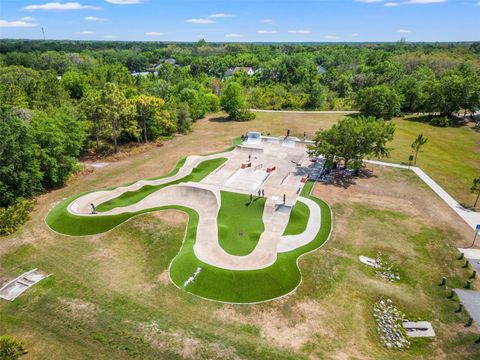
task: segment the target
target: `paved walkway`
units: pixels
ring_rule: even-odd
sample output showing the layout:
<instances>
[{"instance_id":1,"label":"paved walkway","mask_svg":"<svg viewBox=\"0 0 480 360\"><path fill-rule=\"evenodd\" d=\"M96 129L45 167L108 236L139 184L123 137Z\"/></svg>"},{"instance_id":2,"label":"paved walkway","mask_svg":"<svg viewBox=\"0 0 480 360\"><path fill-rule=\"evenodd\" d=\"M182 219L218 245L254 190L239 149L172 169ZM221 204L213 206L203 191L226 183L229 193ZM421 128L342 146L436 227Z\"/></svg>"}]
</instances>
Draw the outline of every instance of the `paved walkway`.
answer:
<instances>
[{"instance_id":1,"label":"paved walkway","mask_svg":"<svg viewBox=\"0 0 480 360\"><path fill-rule=\"evenodd\" d=\"M360 112L356 111L305 111L285 110L270 110L254 109L250 109L250 111L255 112L277 113L281 113L302 114L357 114Z\"/></svg>"},{"instance_id":2,"label":"paved walkway","mask_svg":"<svg viewBox=\"0 0 480 360\"><path fill-rule=\"evenodd\" d=\"M475 229L477 224L480 224L480 213L469 210L464 208L438 184L420 168L415 166L409 166L378 161L370 160L366 160L365 162L372 164L381 166L385 166L404 169L411 170L414 172L451 208L473 229Z\"/></svg>"}]
</instances>

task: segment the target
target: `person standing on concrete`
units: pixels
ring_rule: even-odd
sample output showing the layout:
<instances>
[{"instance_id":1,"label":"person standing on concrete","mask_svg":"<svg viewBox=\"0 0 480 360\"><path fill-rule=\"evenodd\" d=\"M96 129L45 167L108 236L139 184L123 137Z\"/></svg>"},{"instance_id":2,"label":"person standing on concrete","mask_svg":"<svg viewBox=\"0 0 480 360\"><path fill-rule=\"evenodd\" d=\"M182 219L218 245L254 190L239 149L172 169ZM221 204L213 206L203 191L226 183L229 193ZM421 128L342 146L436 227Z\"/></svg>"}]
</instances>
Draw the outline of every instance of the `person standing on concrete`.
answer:
<instances>
[{"instance_id":1,"label":"person standing on concrete","mask_svg":"<svg viewBox=\"0 0 480 360\"><path fill-rule=\"evenodd\" d=\"M91 214L96 214L96 208L94 204L92 203L90 204L91 208Z\"/></svg>"},{"instance_id":2,"label":"person standing on concrete","mask_svg":"<svg viewBox=\"0 0 480 360\"><path fill-rule=\"evenodd\" d=\"M258 189L258 197L261 197L261 191L262 190Z\"/></svg>"},{"instance_id":3,"label":"person standing on concrete","mask_svg":"<svg viewBox=\"0 0 480 360\"><path fill-rule=\"evenodd\" d=\"M249 154L248 158L248 162L252 161L251 160L251 154Z\"/></svg>"},{"instance_id":4,"label":"person standing on concrete","mask_svg":"<svg viewBox=\"0 0 480 360\"><path fill-rule=\"evenodd\" d=\"M263 188L262 191L262 197L265 197L265 192Z\"/></svg>"},{"instance_id":5,"label":"person standing on concrete","mask_svg":"<svg viewBox=\"0 0 480 360\"><path fill-rule=\"evenodd\" d=\"M290 135L290 129L287 129L287 133L286 137L288 138Z\"/></svg>"},{"instance_id":6,"label":"person standing on concrete","mask_svg":"<svg viewBox=\"0 0 480 360\"><path fill-rule=\"evenodd\" d=\"M286 194L284 194L283 197L283 205L287 204L286 203Z\"/></svg>"}]
</instances>

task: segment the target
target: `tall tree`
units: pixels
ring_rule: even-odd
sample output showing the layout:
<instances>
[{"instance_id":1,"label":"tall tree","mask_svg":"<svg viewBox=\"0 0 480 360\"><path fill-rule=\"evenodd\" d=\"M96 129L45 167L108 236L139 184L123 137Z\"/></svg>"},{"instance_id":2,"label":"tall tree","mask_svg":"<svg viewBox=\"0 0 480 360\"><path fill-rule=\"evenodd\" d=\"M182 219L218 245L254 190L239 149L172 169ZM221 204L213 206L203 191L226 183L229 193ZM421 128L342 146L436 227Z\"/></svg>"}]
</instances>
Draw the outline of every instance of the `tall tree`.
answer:
<instances>
[{"instance_id":1,"label":"tall tree","mask_svg":"<svg viewBox=\"0 0 480 360\"><path fill-rule=\"evenodd\" d=\"M237 83L233 81L229 82L221 96L221 105L228 114L231 119L240 121L253 119L255 115L249 111L248 112L246 101L244 97L242 87Z\"/></svg>"},{"instance_id":2,"label":"tall tree","mask_svg":"<svg viewBox=\"0 0 480 360\"><path fill-rule=\"evenodd\" d=\"M0 165L0 206L7 206L11 204L19 197L31 197L42 190L42 185L41 183L42 175L39 168L39 163L36 157L32 137L26 124L9 108L2 106L0 109Z\"/></svg>"},{"instance_id":3,"label":"tall tree","mask_svg":"<svg viewBox=\"0 0 480 360\"><path fill-rule=\"evenodd\" d=\"M148 127L159 117L163 107L165 103L163 99L152 96L146 95L139 95L132 100L136 108L136 115L142 129L143 137L145 143L149 140L148 131Z\"/></svg>"},{"instance_id":4,"label":"tall tree","mask_svg":"<svg viewBox=\"0 0 480 360\"><path fill-rule=\"evenodd\" d=\"M351 164L354 168L358 168L364 158L369 155L380 156L388 156L391 150L386 144L393 139L395 129L393 124L385 122L384 120L378 120L373 117L360 117L356 119L352 118L346 118L341 120L330 129L317 132L314 145L309 148L310 154L317 156L321 155L325 156L327 162L330 166L334 160L343 160L345 169Z\"/></svg>"},{"instance_id":5,"label":"tall tree","mask_svg":"<svg viewBox=\"0 0 480 360\"><path fill-rule=\"evenodd\" d=\"M400 110L401 98L392 87L384 85L379 85L373 87L362 89L358 94L356 100L357 105L362 114L369 116L373 116L377 118L382 118L389 121L391 118L400 114Z\"/></svg>"},{"instance_id":6,"label":"tall tree","mask_svg":"<svg viewBox=\"0 0 480 360\"><path fill-rule=\"evenodd\" d=\"M137 139L140 134L140 130L137 124L134 114L134 107L126 98L122 91L113 83L106 83L100 94L100 103L102 104L100 111L102 118L110 121L111 127L111 134L113 141L115 154L118 150L118 139L120 135L127 135Z\"/></svg>"},{"instance_id":7,"label":"tall tree","mask_svg":"<svg viewBox=\"0 0 480 360\"><path fill-rule=\"evenodd\" d=\"M414 160L414 164L418 163L417 162L417 160L418 154L421 148L424 145L428 142L428 138L424 137L422 133L420 134L419 134L415 140L411 145L411 147L414 151L415 153Z\"/></svg>"},{"instance_id":8,"label":"tall tree","mask_svg":"<svg viewBox=\"0 0 480 360\"><path fill-rule=\"evenodd\" d=\"M70 114L67 109L59 109L50 114L38 113L34 115L29 124L30 130L35 145L36 156L39 161L42 174L42 181L45 188L51 188L56 186L63 185L70 175L78 169L77 160L84 142L86 136L85 125Z\"/></svg>"}]
</instances>

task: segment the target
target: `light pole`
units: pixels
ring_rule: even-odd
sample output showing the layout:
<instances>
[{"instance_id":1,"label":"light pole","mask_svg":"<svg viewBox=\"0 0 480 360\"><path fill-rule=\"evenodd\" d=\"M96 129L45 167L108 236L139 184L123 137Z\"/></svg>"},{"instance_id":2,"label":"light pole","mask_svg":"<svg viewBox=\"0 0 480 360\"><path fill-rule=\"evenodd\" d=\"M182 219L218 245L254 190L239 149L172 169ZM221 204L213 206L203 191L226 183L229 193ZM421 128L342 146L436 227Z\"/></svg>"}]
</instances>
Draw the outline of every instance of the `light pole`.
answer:
<instances>
[{"instance_id":1,"label":"light pole","mask_svg":"<svg viewBox=\"0 0 480 360\"><path fill-rule=\"evenodd\" d=\"M469 247L473 247L475 243L477 236L480 231L480 224L477 224L476 226L474 238L471 246Z\"/></svg>"}]
</instances>

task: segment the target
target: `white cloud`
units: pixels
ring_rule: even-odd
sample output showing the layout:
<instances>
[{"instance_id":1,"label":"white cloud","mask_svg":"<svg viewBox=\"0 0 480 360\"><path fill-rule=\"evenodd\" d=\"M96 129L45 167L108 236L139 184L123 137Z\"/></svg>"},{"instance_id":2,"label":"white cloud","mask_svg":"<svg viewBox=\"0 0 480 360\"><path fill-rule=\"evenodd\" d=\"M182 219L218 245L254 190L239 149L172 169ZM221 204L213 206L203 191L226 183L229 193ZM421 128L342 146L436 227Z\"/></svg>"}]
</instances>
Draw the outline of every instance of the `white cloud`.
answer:
<instances>
[{"instance_id":1,"label":"white cloud","mask_svg":"<svg viewBox=\"0 0 480 360\"><path fill-rule=\"evenodd\" d=\"M27 21L21 20L8 21L4 20L0 20L0 27L34 27L38 25Z\"/></svg>"},{"instance_id":2,"label":"white cloud","mask_svg":"<svg viewBox=\"0 0 480 360\"><path fill-rule=\"evenodd\" d=\"M235 16L231 14L219 13L214 13L216 14L212 14L207 17L212 18L223 18L231 17Z\"/></svg>"},{"instance_id":3,"label":"white cloud","mask_svg":"<svg viewBox=\"0 0 480 360\"><path fill-rule=\"evenodd\" d=\"M104 0L107 2L113 4L121 5L134 4L138 4L142 2L142 0Z\"/></svg>"},{"instance_id":4,"label":"white cloud","mask_svg":"<svg viewBox=\"0 0 480 360\"><path fill-rule=\"evenodd\" d=\"M64 3L54 2L50 2L48 3L37 5L29 5L24 7L24 10L32 11L37 10L76 10L87 9L96 10L100 9L99 7L95 6L87 5L83 5L77 2L70 2Z\"/></svg>"},{"instance_id":5,"label":"white cloud","mask_svg":"<svg viewBox=\"0 0 480 360\"><path fill-rule=\"evenodd\" d=\"M357 37L361 35L358 33L354 33L350 35L353 37Z\"/></svg>"},{"instance_id":6,"label":"white cloud","mask_svg":"<svg viewBox=\"0 0 480 360\"><path fill-rule=\"evenodd\" d=\"M313 33L309 30L305 29L298 29L294 30L288 30L288 33L293 34L309 34Z\"/></svg>"},{"instance_id":7,"label":"white cloud","mask_svg":"<svg viewBox=\"0 0 480 360\"><path fill-rule=\"evenodd\" d=\"M257 33L260 34L275 34L278 32L275 30L258 30Z\"/></svg>"},{"instance_id":8,"label":"white cloud","mask_svg":"<svg viewBox=\"0 0 480 360\"><path fill-rule=\"evenodd\" d=\"M231 34L226 34L225 37L232 38L238 38L243 36L241 34L233 33L229 33Z\"/></svg>"},{"instance_id":9,"label":"white cloud","mask_svg":"<svg viewBox=\"0 0 480 360\"><path fill-rule=\"evenodd\" d=\"M398 33L406 33L404 34L408 33L411 33L411 30L403 29L399 29L395 31Z\"/></svg>"},{"instance_id":10,"label":"white cloud","mask_svg":"<svg viewBox=\"0 0 480 360\"><path fill-rule=\"evenodd\" d=\"M96 33L93 31L78 31L80 32L76 32L76 34L83 35L92 35Z\"/></svg>"},{"instance_id":11,"label":"white cloud","mask_svg":"<svg viewBox=\"0 0 480 360\"><path fill-rule=\"evenodd\" d=\"M194 18L192 19L188 19L184 22L195 24L211 24L216 22L210 19L202 18Z\"/></svg>"},{"instance_id":12,"label":"white cloud","mask_svg":"<svg viewBox=\"0 0 480 360\"><path fill-rule=\"evenodd\" d=\"M106 39L114 39L117 37L114 35L104 35L103 38Z\"/></svg>"},{"instance_id":13,"label":"white cloud","mask_svg":"<svg viewBox=\"0 0 480 360\"><path fill-rule=\"evenodd\" d=\"M393 7L405 5L420 5L435 4L444 3L448 1L446 0L407 0L409 1L397 2L388 2L384 3L384 6L391 7Z\"/></svg>"},{"instance_id":14,"label":"white cloud","mask_svg":"<svg viewBox=\"0 0 480 360\"><path fill-rule=\"evenodd\" d=\"M159 36L163 35L163 33L152 31L150 32L146 32L145 35L150 36Z\"/></svg>"},{"instance_id":15,"label":"white cloud","mask_svg":"<svg viewBox=\"0 0 480 360\"><path fill-rule=\"evenodd\" d=\"M24 16L26 17L21 17L20 20L27 21L33 21L34 19L34 17L30 16Z\"/></svg>"},{"instance_id":16,"label":"white cloud","mask_svg":"<svg viewBox=\"0 0 480 360\"><path fill-rule=\"evenodd\" d=\"M90 21L105 21L108 19L92 16L87 16L83 18L85 19L83 20Z\"/></svg>"},{"instance_id":17,"label":"white cloud","mask_svg":"<svg viewBox=\"0 0 480 360\"><path fill-rule=\"evenodd\" d=\"M261 22L265 24L272 24L275 22L271 19L263 19Z\"/></svg>"},{"instance_id":18,"label":"white cloud","mask_svg":"<svg viewBox=\"0 0 480 360\"><path fill-rule=\"evenodd\" d=\"M326 35L322 37L325 39L330 40L334 40L339 38L338 36L334 35Z\"/></svg>"},{"instance_id":19,"label":"white cloud","mask_svg":"<svg viewBox=\"0 0 480 360\"><path fill-rule=\"evenodd\" d=\"M385 1L383 0L355 0L356 2L367 3L377 3Z\"/></svg>"}]
</instances>

